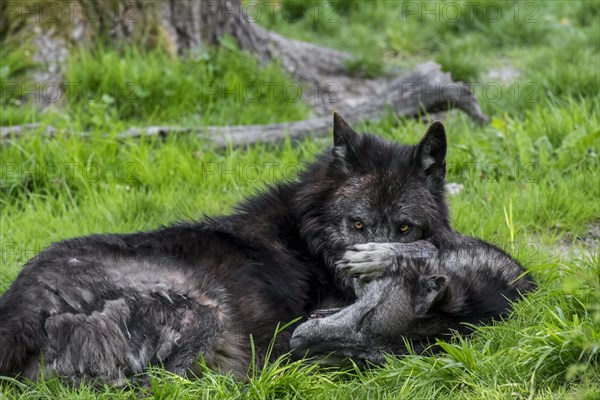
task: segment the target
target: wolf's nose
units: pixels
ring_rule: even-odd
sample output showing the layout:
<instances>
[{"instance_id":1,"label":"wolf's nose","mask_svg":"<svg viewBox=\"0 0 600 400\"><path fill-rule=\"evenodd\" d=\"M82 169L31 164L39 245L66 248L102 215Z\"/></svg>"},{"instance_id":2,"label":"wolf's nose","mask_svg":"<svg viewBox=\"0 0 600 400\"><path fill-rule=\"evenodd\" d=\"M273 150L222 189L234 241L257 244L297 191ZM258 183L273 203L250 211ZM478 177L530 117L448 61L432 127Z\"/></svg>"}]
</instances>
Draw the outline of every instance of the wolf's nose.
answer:
<instances>
[{"instance_id":1,"label":"wolf's nose","mask_svg":"<svg viewBox=\"0 0 600 400\"><path fill-rule=\"evenodd\" d=\"M291 354L292 359L297 360L304 358L308 353L308 349L306 345L303 341L302 336L297 335L293 335L289 343Z\"/></svg>"}]
</instances>

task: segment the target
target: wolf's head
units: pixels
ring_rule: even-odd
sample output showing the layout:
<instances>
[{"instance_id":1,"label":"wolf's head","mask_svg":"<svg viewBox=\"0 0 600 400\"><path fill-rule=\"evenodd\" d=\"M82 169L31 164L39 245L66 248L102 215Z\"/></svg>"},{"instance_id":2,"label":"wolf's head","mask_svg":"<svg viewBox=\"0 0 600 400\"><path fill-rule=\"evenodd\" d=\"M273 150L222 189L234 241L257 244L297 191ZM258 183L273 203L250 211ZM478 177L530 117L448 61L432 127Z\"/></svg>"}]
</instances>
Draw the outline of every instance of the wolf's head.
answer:
<instances>
[{"instance_id":1,"label":"wolf's head","mask_svg":"<svg viewBox=\"0 0 600 400\"><path fill-rule=\"evenodd\" d=\"M448 306L452 299L449 281L447 276L428 271L426 265L409 265L400 273L388 274L365 285L357 302L330 315L320 318L313 318L299 325L294 332L290 342L294 357L299 358L307 355L327 364L339 365L350 359L359 364L366 361L379 364L384 361L385 354L406 355L407 349L403 336L417 350L421 350L424 343L443 333L448 333L450 326L438 312Z\"/></svg>"},{"instance_id":2,"label":"wolf's head","mask_svg":"<svg viewBox=\"0 0 600 400\"><path fill-rule=\"evenodd\" d=\"M333 148L321 157L301 178L301 186L296 201L302 233L312 252L323 257L328 265L333 265L348 247L358 243L377 242L409 242L429 238L435 243L436 237L450 231L448 208L445 200L444 185L446 170L446 136L443 124L434 121L418 145L403 145L387 141L378 136L367 134L358 135L338 114L334 114Z\"/></svg>"}]
</instances>

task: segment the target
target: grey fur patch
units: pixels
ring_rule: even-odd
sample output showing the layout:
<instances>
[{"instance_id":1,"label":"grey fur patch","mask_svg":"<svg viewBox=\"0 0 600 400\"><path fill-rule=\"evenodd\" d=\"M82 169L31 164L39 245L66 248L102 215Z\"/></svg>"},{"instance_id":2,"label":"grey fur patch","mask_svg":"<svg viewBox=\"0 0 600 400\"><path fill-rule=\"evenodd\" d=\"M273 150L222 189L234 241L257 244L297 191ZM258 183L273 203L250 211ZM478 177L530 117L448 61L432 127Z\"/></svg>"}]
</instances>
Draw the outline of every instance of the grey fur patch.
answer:
<instances>
[{"instance_id":1,"label":"grey fur patch","mask_svg":"<svg viewBox=\"0 0 600 400\"><path fill-rule=\"evenodd\" d=\"M530 279L517 279L526 271L515 260L499 249L479 240L456 235L455 243L431 258L409 258L393 256L394 263L384 259L385 254L392 255L395 245L369 244L355 246L346 259L348 266L345 271L358 275L377 276L371 281L363 279L357 287L358 301L346 308L314 312L317 319L311 319L298 326L289 341L295 357L302 357L306 354L330 364L341 364L347 357L357 362L368 361L378 363L383 361L385 353L400 355L407 351L402 336L411 341L415 350L419 351L432 341L446 337L451 328L467 335L471 329L462 323L486 323L510 311L510 302L519 300L523 294L534 289L535 285ZM381 260L382 264L378 267L375 260Z\"/></svg>"},{"instance_id":2,"label":"grey fur patch","mask_svg":"<svg viewBox=\"0 0 600 400\"><path fill-rule=\"evenodd\" d=\"M65 313L48 318L45 325L49 341L49 345L45 355L47 364L46 368L56 371L57 375L83 378L85 376L101 376L109 382L115 384L124 384L126 370L135 373L143 372L138 366L147 364L150 360L139 360L132 354L127 345L127 339L124 334L127 321L130 317L130 309L123 298L111 301L107 301L102 311L94 312L90 315Z\"/></svg>"}]
</instances>

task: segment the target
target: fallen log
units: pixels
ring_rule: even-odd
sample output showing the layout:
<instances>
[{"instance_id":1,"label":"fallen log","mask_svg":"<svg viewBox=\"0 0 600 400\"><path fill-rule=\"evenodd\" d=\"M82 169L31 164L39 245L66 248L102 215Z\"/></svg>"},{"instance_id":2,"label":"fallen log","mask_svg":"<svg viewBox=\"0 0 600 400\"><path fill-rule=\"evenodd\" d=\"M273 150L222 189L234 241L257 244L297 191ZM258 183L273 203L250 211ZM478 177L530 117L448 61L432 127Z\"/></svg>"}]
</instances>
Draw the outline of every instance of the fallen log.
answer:
<instances>
[{"instance_id":1,"label":"fallen log","mask_svg":"<svg viewBox=\"0 0 600 400\"><path fill-rule=\"evenodd\" d=\"M374 97L369 95L353 98L340 103L337 109L349 122L354 123L360 120L370 120L379 118L388 109L402 117L417 117L428 113L442 111L455 107L464 111L476 121L482 124L488 120L482 111L474 96L465 84L452 81L449 74L442 72L438 64L430 62L419 65L410 72L401 77L392 80L385 86L381 85L379 95ZM289 136L292 140L298 140L311 135L325 135L331 130L331 117L327 115L314 117L301 121L261 125L211 126L200 127L156 126L132 128L122 133L117 134L117 138L125 139L183 133L196 135L220 148L230 145L235 147L261 142L277 142ZM4 142L17 138L28 132L41 130L43 135L53 137L58 133L57 127L29 124L28 125L0 127L0 139ZM88 136L86 132L66 132L62 134Z\"/></svg>"}]
</instances>

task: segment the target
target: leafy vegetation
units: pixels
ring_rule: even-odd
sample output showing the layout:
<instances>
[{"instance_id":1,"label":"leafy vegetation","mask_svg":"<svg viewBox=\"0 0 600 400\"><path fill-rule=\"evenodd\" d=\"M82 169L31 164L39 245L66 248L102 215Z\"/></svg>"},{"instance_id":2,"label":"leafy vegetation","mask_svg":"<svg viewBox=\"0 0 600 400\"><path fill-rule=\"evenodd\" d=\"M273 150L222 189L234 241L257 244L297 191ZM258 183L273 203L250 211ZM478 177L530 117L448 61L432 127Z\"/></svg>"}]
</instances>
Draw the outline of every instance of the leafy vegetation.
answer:
<instances>
[{"instance_id":1,"label":"leafy vegetation","mask_svg":"<svg viewBox=\"0 0 600 400\"><path fill-rule=\"evenodd\" d=\"M464 184L464 191L450 198L454 226L461 232L490 240L516 256L541 284L541 289L517 305L509 319L481 329L472 337L445 344L442 355L417 355L390 359L382 368L331 370L281 359L251 373L246 383L206 370L202 378L194 381L172 376L160 369L153 370L151 388L68 387L54 379L36 384L0 378L0 392L6 398L223 398L456 398L463 399L550 398L599 398L600 392L600 263L597 238L579 242L587 251L564 252L565 244L578 236L586 238L589 228L600 223L600 105L598 68L600 49L599 7L593 1L565 2L452 2L428 3L433 12L424 15L422 2L318 1L295 9L292 17L279 11L263 15L259 22L286 35L354 52L361 61L352 66L359 73L374 75L383 72L374 60L402 69L433 57L455 76L471 82L484 110L492 117L492 123L482 128L457 111L444 117L449 135L448 181ZM1 245L0 292L6 290L25 262L51 242L94 232L128 232L230 211L233 205L274 181L294 178L300 167L329 145L330 138L311 138L299 142L215 151L208 141L187 136L120 141L113 134L134 125L169 124L246 124L297 120L307 116L307 106L283 92L264 86L284 87L292 82L275 64L262 67L226 39L218 49L207 49L180 60L158 50L144 52L135 48L83 50L71 58L67 79L90 92L73 88L59 101L60 111L40 113L25 106L19 92L3 92L1 125L34 121L91 133L90 137L44 139L35 132L1 148L0 203ZM357 129L380 133L390 139L414 144L427 129L422 123L388 114L380 120L360 123ZM0 84L26 83L31 64L24 57L26 47L1 47ZM514 72L508 81L490 76L489 71L506 68ZM248 96L237 96L236 87L247 88L253 83L261 89ZM461 16L452 18L450 4L461 6ZM206 91L206 85L224 88L220 96ZM492 10L501 10L503 18L490 17ZM283 7L295 7L292 2L282 2Z\"/></svg>"}]
</instances>

